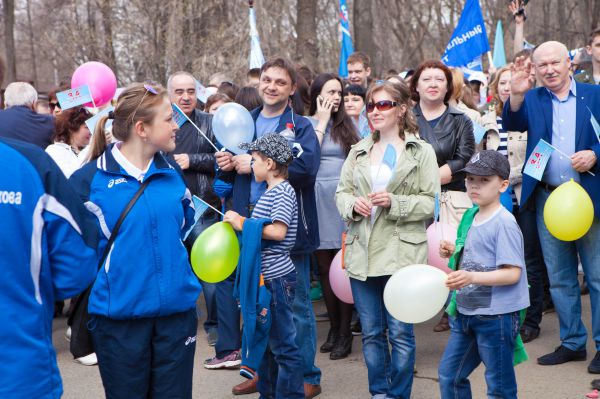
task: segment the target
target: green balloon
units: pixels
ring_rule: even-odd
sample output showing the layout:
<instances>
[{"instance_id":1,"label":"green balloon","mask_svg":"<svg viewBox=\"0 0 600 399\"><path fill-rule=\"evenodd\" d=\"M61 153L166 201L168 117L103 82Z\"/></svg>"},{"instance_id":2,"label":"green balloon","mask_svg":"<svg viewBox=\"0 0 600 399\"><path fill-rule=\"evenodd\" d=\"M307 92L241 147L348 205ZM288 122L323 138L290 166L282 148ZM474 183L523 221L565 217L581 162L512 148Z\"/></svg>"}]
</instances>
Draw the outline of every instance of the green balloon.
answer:
<instances>
[{"instance_id":1,"label":"green balloon","mask_svg":"<svg viewBox=\"0 0 600 399\"><path fill-rule=\"evenodd\" d=\"M198 237L193 245L191 253L191 262L193 270L197 277L205 282L216 283L224 280L231 275L237 266L240 254L239 243L236 234L230 224L223 222L219 222L204 230Z\"/></svg>"}]
</instances>

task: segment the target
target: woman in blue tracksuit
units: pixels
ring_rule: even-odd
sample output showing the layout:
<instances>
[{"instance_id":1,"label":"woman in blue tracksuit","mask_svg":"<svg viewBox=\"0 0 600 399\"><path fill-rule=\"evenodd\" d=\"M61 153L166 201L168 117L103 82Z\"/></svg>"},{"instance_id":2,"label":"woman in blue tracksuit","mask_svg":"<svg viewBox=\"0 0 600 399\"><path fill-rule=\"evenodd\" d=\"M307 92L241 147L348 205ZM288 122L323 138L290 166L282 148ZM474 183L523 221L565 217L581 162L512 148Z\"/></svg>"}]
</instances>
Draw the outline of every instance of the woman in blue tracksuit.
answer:
<instances>
[{"instance_id":1,"label":"woman in blue tracksuit","mask_svg":"<svg viewBox=\"0 0 600 399\"><path fill-rule=\"evenodd\" d=\"M194 212L190 194L178 169L161 154L174 151L177 126L172 119L172 108L165 91L160 86L136 83L129 86L119 97L115 110L99 120L94 137L99 139L92 144L91 161L70 178L88 210L96 216L100 237L98 257L102 255L114 226L121 213L144 181L149 180L147 187L124 220L107 257L98 273L89 298L90 327L107 398L191 398L193 363L197 326L196 301L201 288L189 265L186 250L182 240L193 223ZM120 141L105 148L104 126L108 118L114 119L112 135Z\"/></svg>"}]
</instances>

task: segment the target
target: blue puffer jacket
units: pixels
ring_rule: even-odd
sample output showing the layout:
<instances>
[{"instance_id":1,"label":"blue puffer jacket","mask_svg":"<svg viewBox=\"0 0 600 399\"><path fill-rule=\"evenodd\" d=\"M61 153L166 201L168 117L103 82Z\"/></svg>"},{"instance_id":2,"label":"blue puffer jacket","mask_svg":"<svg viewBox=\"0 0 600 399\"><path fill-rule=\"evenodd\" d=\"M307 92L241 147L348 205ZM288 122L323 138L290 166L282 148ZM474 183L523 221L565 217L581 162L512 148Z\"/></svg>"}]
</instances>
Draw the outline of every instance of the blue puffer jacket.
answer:
<instances>
[{"instance_id":1,"label":"blue puffer jacket","mask_svg":"<svg viewBox=\"0 0 600 399\"><path fill-rule=\"evenodd\" d=\"M124 220L105 262L98 274L89 299L89 313L101 315L115 319L126 319L169 315L194 308L201 289L199 282L192 272L183 242L184 233L194 225L194 211L190 194L180 173L163 155L157 153L145 177L150 183ZM98 160L89 163L73 174L70 180L85 204L86 208L96 216L98 228L101 233L98 249L98 259L103 252L111 232L122 211L140 186L140 182L126 173L113 156L110 146Z\"/></svg>"},{"instance_id":2,"label":"blue puffer jacket","mask_svg":"<svg viewBox=\"0 0 600 399\"><path fill-rule=\"evenodd\" d=\"M96 259L97 232L92 218L81 203L58 167L42 149L23 142L9 139L0 139L0 252L0 363L0 398L24 399L35 398L59 398L62 393L62 386L52 342L52 323L55 300L71 297L83 291L93 280L96 273Z\"/></svg>"},{"instance_id":3,"label":"blue puffer jacket","mask_svg":"<svg viewBox=\"0 0 600 399\"><path fill-rule=\"evenodd\" d=\"M316 249L320 244L314 185L320 162L320 146L311 123L307 118L297 114L288 106L281 116L277 129L278 133L286 129L286 123L294 124L295 144L301 147L301 154L293 160L289 167L289 181L295 191L298 202L298 228L295 246L292 251L292 255L310 253ZM233 183L232 208L242 216L250 216L249 208L251 180L253 176L249 174L242 175L235 172L228 172L218 171L218 177L222 180ZM251 112L253 119L256 120L263 108L259 107Z\"/></svg>"}]
</instances>

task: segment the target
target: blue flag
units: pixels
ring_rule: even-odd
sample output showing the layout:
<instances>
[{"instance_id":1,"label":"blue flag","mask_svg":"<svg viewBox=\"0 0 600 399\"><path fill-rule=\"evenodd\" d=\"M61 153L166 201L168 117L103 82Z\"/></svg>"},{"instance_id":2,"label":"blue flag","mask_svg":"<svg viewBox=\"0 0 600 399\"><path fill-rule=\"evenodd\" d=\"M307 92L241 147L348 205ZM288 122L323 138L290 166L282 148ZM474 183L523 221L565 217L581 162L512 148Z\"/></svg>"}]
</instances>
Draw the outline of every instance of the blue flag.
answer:
<instances>
[{"instance_id":1,"label":"blue flag","mask_svg":"<svg viewBox=\"0 0 600 399\"><path fill-rule=\"evenodd\" d=\"M347 59L354 51L354 50L350 33L348 14L346 3L346 0L340 0L340 25L342 37L341 38L341 48L339 68L338 74L342 78L348 77Z\"/></svg>"},{"instance_id":2,"label":"blue flag","mask_svg":"<svg viewBox=\"0 0 600 399\"><path fill-rule=\"evenodd\" d=\"M493 63L496 68L500 68L506 65L506 59L504 43L504 36L503 31L502 24L501 20L498 20L495 36L494 46L493 53Z\"/></svg>"},{"instance_id":3,"label":"blue flag","mask_svg":"<svg viewBox=\"0 0 600 399\"><path fill-rule=\"evenodd\" d=\"M592 125L594 131L600 143L600 125L589 108L588 106L588 110L590 111L591 118L590 116L590 121Z\"/></svg>"},{"instance_id":4,"label":"blue flag","mask_svg":"<svg viewBox=\"0 0 600 399\"><path fill-rule=\"evenodd\" d=\"M434 211L434 222L440 221L439 220L440 210L440 206L439 193L436 192L435 196Z\"/></svg>"},{"instance_id":5,"label":"blue flag","mask_svg":"<svg viewBox=\"0 0 600 399\"><path fill-rule=\"evenodd\" d=\"M86 120L85 123L88 128L89 129L91 134L94 134L95 130L95 128L100 118L107 114L111 111L115 111L113 106L109 106L92 117ZM105 124L105 128L110 128L108 127L112 126L113 121L112 119L108 119Z\"/></svg>"},{"instance_id":6,"label":"blue flag","mask_svg":"<svg viewBox=\"0 0 600 399\"><path fill-rule=\"evenodd\" d=\"M522 172L540 181L542 179L544 171L551 156L555 149L554 147L542 139L538 143L527 160L526 164Z\"/></svg>"},{"instance_id":7,"label":"blue flag","mask_svg":"<svg viewBox=\"0 0 600 399\"><path fill-rule=\"evenodd\" d=\"M180 108L174 104L172 104L173 114L173 119L177 124L180 129L182 125L186 123L187 119L186 115L182 112Z\"/></svg>"},{"instance_id":8,"label":"blue flag","mask_svg":"<svg viewBox=\"0 0 600 399\"><path fill-rule=\"evenodd\" d=\"M478 0L467 0L457 26L454 31L450 40L442 57L442 61L445 65L458 67L466 66L476 58L489 51L489 44L480 5Z\"/></svg>"},{"instance_id":9,"label":"blue flag","mask_svg":"<svg viewBox=\"0 0 600 399\"><path fill-rule=\"evenodd\" d=\"M473 126L474 130L474 136L476 144L479 144L482 140L486 133L486 132L485 128L478 123L474 121L472 121Z\"/></svg>"},{"instance_id":10,"label":"blue flag","mask_svg":"<svg viewBox=\"0 0 600 399\"><path fill-rule=\"evenodd\" d=\"M249 68L261 68L265 61L260 45L259 34L256 25L256 18L254 10L251 6L249 9L250 39L251 39L251 49L249 63Z\"/></svg>"}]
</instances>

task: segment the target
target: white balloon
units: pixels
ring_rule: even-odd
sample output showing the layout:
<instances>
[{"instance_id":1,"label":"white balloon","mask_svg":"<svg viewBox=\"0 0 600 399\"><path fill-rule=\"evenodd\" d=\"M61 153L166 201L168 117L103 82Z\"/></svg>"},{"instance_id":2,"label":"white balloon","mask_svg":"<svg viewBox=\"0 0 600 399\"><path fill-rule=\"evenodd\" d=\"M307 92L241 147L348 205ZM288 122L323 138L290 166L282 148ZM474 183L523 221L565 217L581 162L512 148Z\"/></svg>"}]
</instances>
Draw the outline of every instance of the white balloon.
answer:
<instances>
[{"instance_id":1,"label":"white balloon","mask_svg":"<svg viewBox=\"0 0 600 399\"><path fill-rule=\"evenodd\" d=\"M222 145L228 150L236 154L245 154L248 152L239 148L239 144L243 142L252 142L254 137L255 128L254 121L249 111L241 105L232 102L221 105L213 117L212 122L213 133L221 145Z\"/></svg>"},{"instance_id":2,"label":"white balloon","mask_svg":"<svg viewBox=\"0 0 600 399\"><path fill-rule=\"evenodd\" d=\"M447 277L446 273L432 266L419 264L404 267L394 273L387 282L384 291L384 303L387 310L397 320L407 323L420 323L428 320L435 316L443 307L447 299L449 291L445 284Z\"/></svg>"}]
</instances>

